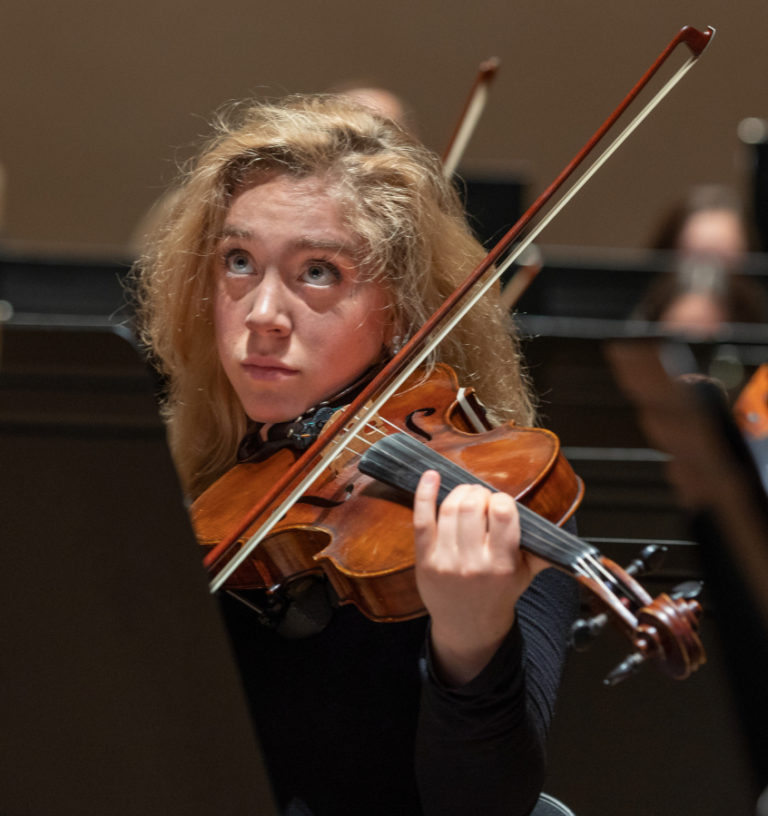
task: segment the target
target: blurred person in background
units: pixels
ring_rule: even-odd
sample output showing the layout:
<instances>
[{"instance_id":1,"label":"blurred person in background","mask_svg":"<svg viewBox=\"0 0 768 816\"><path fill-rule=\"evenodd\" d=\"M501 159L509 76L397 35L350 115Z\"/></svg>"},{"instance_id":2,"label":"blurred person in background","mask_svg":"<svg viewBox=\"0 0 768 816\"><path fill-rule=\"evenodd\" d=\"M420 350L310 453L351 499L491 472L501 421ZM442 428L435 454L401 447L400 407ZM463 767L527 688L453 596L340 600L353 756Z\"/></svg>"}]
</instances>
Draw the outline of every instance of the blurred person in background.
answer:
<instances>
[{"instance_id":1,"label":"blurred person in background","mask_svg":"<svg viewBox=\"0 0 768 816\"><path fill-rule=\"evenodd\" d=\"M666 213L657 228L650 246L655 250L668 253L671 269L655 279L632 317L661 323L672 331L706 337L715 335L728 323L762 323L768 318L768 296L759 281L743 273L750 252L756 247L752 225L734 191L722 185L696 186Z\"/></svg>"}]
</instances>

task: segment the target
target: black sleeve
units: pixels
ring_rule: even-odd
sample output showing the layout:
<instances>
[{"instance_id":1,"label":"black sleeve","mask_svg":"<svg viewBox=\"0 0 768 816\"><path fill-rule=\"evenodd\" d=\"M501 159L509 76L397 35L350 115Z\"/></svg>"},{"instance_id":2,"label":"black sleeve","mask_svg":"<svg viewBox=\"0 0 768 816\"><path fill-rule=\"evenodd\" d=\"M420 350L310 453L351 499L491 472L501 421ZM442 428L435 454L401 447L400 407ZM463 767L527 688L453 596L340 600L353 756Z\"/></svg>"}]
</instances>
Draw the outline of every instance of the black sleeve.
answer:
<instances>
[{"instance_id":1,"label":"black sleeve","mask_svg":"<svg viewBox=\"0 0 768 816\"><path fill-rule=\"evenodd\" d=\"M525 816L534 806L543 784L546 767L545 742L565 658L569 630L578 608L577 583L569 576L552 568L539 574L517 604L515 625L488 665L471 682L455 690L442 684L431 668L428 644L422 659L423 687L416 746L416 773L425 816L476 813L486 816Z\"/></svg>"}]
</instances>

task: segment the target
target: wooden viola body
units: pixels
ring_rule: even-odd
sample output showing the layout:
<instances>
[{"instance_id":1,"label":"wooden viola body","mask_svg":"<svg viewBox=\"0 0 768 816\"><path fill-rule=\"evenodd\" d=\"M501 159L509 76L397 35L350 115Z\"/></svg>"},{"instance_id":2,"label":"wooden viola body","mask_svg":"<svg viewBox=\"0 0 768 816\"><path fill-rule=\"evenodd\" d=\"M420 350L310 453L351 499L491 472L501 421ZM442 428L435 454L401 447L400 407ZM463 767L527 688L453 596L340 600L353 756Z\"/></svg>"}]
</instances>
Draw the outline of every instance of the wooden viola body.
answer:
<instances>
[{"instance_id":1,"label":"wooden viola body","mask_svg":"<svg viewBox=\"0 0 768 816\"><path fill-rule=\"evenodd\" d=\"M358 468L359 455L384 434L404 431L428 444L433 450L498 490L507 492L542 517L559 526L575 512L583 492L582 484L562 455L557 437L549 431L506 424L483 433L472 432L456 399L458 385L454 371L441 364L429 378L409 385L387 403L376 423L365 429L345 453L286 514L226 584L231 588L272 588L309 573L325 573L342 603L354 603L366 616L379 621L405 620L425 613L415 582L411 495L361 473ZM196 500L192 507L192 519L201 545L211 547L226 536L260 496L294 463L297 454L284 448L264 462L236 465ZM261 525L258 518L239 538L242 543Z\"/></svg>"}]
</instances>

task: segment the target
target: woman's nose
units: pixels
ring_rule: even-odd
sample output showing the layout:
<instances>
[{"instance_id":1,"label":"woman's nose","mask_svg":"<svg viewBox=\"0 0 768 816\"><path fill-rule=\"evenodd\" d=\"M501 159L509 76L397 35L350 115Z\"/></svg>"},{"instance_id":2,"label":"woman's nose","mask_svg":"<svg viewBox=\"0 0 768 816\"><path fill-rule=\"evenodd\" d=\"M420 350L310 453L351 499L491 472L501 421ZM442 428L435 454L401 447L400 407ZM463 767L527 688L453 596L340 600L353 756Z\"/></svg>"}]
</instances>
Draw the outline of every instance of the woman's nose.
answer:
<instances>
[{"instance_id":1,"label":"woman's nose","mask_svg":"<svg viewBox=\"0 0 768 816\"><path fill-rule=\"evenodd\" d=\"M252 299L246 319L247 328L253 332L286 334L291 330L290 306L290 299L289 294L280 280L275 280L266 275L252 293Z\"/></svg>"}]
</instances>

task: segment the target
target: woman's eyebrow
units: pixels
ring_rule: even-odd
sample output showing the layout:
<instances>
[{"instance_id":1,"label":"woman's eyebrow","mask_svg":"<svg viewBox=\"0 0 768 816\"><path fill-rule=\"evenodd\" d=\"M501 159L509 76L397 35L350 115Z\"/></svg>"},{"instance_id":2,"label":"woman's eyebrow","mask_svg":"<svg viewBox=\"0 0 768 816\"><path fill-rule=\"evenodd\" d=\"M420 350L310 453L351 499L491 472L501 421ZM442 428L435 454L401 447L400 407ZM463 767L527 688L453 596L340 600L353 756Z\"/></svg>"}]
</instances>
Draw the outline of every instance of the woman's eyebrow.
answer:
<instances>
[{"instance_id":1,"label":"woman's eyebrow","mask_svg":"<svg viewBox=\"0 0 768 816\"><path fill-rule=\"evenodd\" d=\"M356 259L356 252L355 247L341 238L306 235L293 239L289 244L290 251L300 252L307 251L321 251L340 256L350 260ZM257 241L259 236L246 226L224 225L217 241L220 243L229 240Z\"/></svg>"},{"instance_id":2,"label":"woman's eyebrow","mask_svg":"<svg viewBox=\"0 0 768 816\"><path fill-rule=\"evenodd\" d=\"M291 245L297 249L323 249L347 254L351 254L353 250L349 243L339 239L308 235L299 237L291 241ZM235 225L225 225L220 233L219 240L232 238L252 240L256 238L256 234L247 227L239 227Z\"/></svg>"},{"instance_id":3,"label":"woman's eyebrow","mask_svg":"<svg viewBox=\"0 0 768 816\"><path fill-rule=\"evenodd\" d=\"M220 240L227 238L254 239L254 233L249 229L245 227L240 227L229 225L225 225L217 239Z\"/></svg>"},{"instance_id":4,"label":"woman's eyebrow","mask_svg":"<svg viewBox=\"0 0 768 816\"><path fill-rule=\"evenodd\" d=\"M351 255L353 250L349 243L344 241L331 238L329 239L310 236L302 236L291 243L299 250L306 249L320 249L352 256Z\"/></svg>"}]
</instances>

